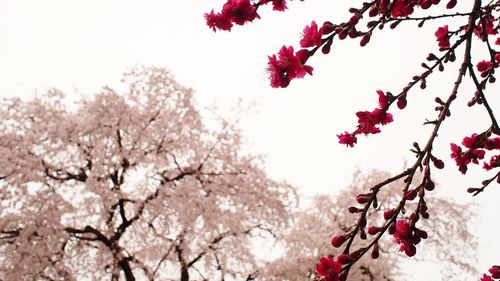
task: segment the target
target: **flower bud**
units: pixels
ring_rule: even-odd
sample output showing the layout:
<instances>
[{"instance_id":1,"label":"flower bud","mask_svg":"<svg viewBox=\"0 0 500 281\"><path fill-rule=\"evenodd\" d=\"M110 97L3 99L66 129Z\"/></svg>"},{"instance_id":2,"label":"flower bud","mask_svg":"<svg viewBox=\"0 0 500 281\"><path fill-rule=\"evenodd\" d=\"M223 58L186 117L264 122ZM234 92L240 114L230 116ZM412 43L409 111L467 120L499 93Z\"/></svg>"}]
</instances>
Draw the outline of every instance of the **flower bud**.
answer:
<instances>
[{"instance_id":1,"label":"flower bud","mask_svg":"<svg viewBox=\"0 0 500 281\"><path fill-rule=\"evenodd\" d=\"M369 43L371 36L371 35L372 34L369 33L365 34L362 38L360 42L360 46L362 47L366 45L368 43Z\"/></svg>"},{"instance_id":2,"label":"flower bud","mask_svg":"<svg viewBox=\"0 0 500 281\"><path fill-rule=\"evenodd\" d=\"M457 1L455 0L451 0L447 3L446 8L449 9L450 9L454 8L457 3Z\"/></svg>"},{"instance_id":3,"label":"flower bud","mask_svg":"<svg viewBox=\"0 0 500 281\"><path fill-rule=\"evenodd\" d=\"M353 262L354 261L350 256L342 254L343 255L339 255L337 259L338 261L339 262L343 265L349 264Z\"/></svg>"},{"instance_id":4,"label":"flower bud","mask_svg":"<svg viewBox=\"0 0 500 281\"><path fill-rule=\"evenodd\" d=\"M405 199L411 201L415 199L417 195L417 190L415 189L414 189L407 191L405 194Z\"/></svg>"},{"instance_id":5,"label":"flower bud","mask_svg":"<svg viewBox=\"0 0 500 281\"><path fill-rule=\"evenodd\" d=\"M348 236L344 234L340 235L337 235L332 237L331 242L332 246L336 248L339 248L346 241Z\"/></svg>"},{"instance_id":6,"label":"flower bud","mask_svg":"<svg viewBox=\"0 0 500 281\"><path fill-rule=\"evenodd\" d=\"M399 109L403 109L405 108L407 104L406 95L402 95L402 96L398 98L397 103L397 105Z\"/></svg>"},{"instance_id":7,"label":"flower bud","mask_svg":"<svg viewBox=\"0 0 500 281\"><path fill-rule=\"evenodd\" d=\"M433 181L429 180L428 180L425 185L426 186L424 186L426 190L431 191L435 188L435 185Z\"/></svg>"},{"instance_id":8,"label":"flower bud","mask_svg":"<svg viewBox=\"0 0 500 281\"><path fill-rule=\"evenodd\" d=\"M372 226L371 225L368 229L368 234L373 235L374 235L380 231L380 227Z\"/></svg>"},{"instance_id":9,"label":"flower bud","mask_svg":"<svg viewBox=\"0 0 500 281\"><path fill-rule=\"evenodd\" d=\"M386 210L384 213L384 218L385 220L389 220L393 217L395 213L395 209L388 209L390 210Z\"/></svg>"},{"instance_id":10,"label":"flower bud","mask_svg":"<svg viewBox=\"0 0 500 281\"><path fill-rule=\"evenodd\" d=\"M364 204L368 202L370 197L365 194L361 194L356 196L356 201L360 204Z\"/></svg>"},{"instance_id":11,"label":"flower bud","mask_svg":"<svg viewBox=\"0 0 500 281\"><path fill-rule=\"evenodd\" d=\"M467 189L468 194L469 193L473 193L477 191L479 189L475 188L470 187L470 188Z\"/></svg>"}]
</instances>

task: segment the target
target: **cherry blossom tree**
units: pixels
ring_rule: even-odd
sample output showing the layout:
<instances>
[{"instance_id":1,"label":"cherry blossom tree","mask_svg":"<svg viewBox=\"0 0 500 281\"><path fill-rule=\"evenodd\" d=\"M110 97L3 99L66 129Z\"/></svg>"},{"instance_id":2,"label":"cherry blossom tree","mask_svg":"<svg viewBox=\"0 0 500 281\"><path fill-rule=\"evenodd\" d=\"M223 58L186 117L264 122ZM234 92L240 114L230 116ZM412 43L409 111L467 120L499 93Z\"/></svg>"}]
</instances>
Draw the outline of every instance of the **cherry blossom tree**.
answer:
<instances>
[{"instance_id":1,"label":"cherry blossom tree","mask_svg":"<svg viewBox=\"0 0 500 281\"><path fill-rule=\"evenodd\" d=\"M199 111L193 102L192 91L177 84L164 68L141 68L126 74L120 91L109 87L74 106L67 105L62 92L53 89L46 95L27 102L14 97L0 104L0 197L0 280L204 280L251 279L256 269L250 242L254 236L273 236L288 225L288 209L296 202L295 190L288 184L271 180L262 169L260 157L240 153L241 142L239 131L231 124L222 121L216 129L208 129L203 123Z\"/></svg>"},{"instance_id":2,"label":"cherry blossom tree","mask_svg":"<svg viewBox=\"0 0 500 281\"><path fill-rule=\"evenodd\" d=\"M380 133L383 126L394 122L393 110L402 110L409 106L408 101L417 86L426 90L428 78L438 72L450 69L452 64L458 64L456 79L450 82L449 94L437 93L431 107L435 109L436 115L432 117L422 116L425 125L432 127L430 135L422 142L414 142L411 151L417 158L408 168L377 183L355 197L358 218L355 227L340 231L332 236L331 245L341 249L336 257L322 257L315 268L319 279L329 281L346 280L351 269L362 257L370 253L376 257L383 235L392 235L400 251L411 257L417 253L416 245L428 237L424 221L430 218L428 204L430 200L428 195L435 189L434 170L444 168L444 163L440 157L443 152L433 150L435 141L446 121L452 117L451 105L458 102L457 95L468 96L466 106L482 108L489 118L488 124L475 124L470 128L471 133L463 138L461 144L457 144L457 140L449 139L451 150L444 153L451 155L461 173L466 174L472 164L481 164L485 172L485 179L480 185L466 189L473 195L478 195L490 186L500 183L500 127L487 95L496 81L495 72L500 64L500 38L498 34L500 27L500 0L482 0L466 1L458 6L456 0L370 0L357 4L347 11L345 21L334 22L326 21L320 24L313 21L305 26L297 48L285 44L277 53L268 57L267 69L271 86L277 88L289 87L291 80L313 75L312 57L317 57L318 53L328 54L335 42L350 39L359 41L361 47L366 46L372 37L384 29L396 29L401 25L415 24L418 28L430 22L441 23L429 37L436 39L436 47L423 59L421 71L412 77L408 83L394 94L389 91L377 90L378 104L373 110L357 111L358 124L354 129L338 134L339 143L351 147L356 145L360 136ZM208 26L214 30L230 31L236 25L243 25L260 18L258 11L268 6L279 13L287 10L287 0L227 0L219 12L213 10L204 15ZM380 205L382 197L378 194L390 184L403 179L398 195L398 200L385 211L381 222L370 218L369 213ZM489 270L491 275L485 274L482 280L500 279L498 265ZM473 85L474 90L470 92L464 91L461 86L467 81ZM371 238L360 244L356 242L366 236L366 231ZM424 173L421 178L415 177L418 172Z\"/></svg>"},{"instance_id":3,"label":"cherry blossom tree","mask_svg":"<svg viewBox=\"0 0 500 281\"><path fill-rule=\"evenodd\" d=\"M354 174L352 183L341 191L338 195L324 194L319 194L314 197L310 205L297 211L292 215L293 221L283 239L285 253L262 270L263 280L310 280L315 277L314 263L321 258L332 254L332 250L329 246L328 233L345 232L356 226L356 214L360 209L349 205L352 203L341 198L352 198L367 188L389 176L388 172L375 170L365 174L359 171ZM415 256L420 260L437 262L444 266L443 272L448 280L471 280L478 272L473 258L476 254L477 243L475 237L467 227L463 227L464 221L469 221L474 214L474 207L455 203L451 200L442 198L430 198L428 203L436 214L436 219L426 221L425 229L429 229L429 238L422 248L425 253ZM353 280L365 281L386 280L400 280L403 273L400 266L404 260L400 253L392 251L394 246L392 239L385 239L379 245L378 253L373 254L381 256L376 259L362 259L351 270L349 277ZM402 182L392 182L380 193L381 204L367 214L368 219L378 219L378 213L386 211L397 199L396 194ZM462 221L452 220L457 216L461 217ZM349 213L343 212L347 208Z\"/></svg>"}]
</instances>

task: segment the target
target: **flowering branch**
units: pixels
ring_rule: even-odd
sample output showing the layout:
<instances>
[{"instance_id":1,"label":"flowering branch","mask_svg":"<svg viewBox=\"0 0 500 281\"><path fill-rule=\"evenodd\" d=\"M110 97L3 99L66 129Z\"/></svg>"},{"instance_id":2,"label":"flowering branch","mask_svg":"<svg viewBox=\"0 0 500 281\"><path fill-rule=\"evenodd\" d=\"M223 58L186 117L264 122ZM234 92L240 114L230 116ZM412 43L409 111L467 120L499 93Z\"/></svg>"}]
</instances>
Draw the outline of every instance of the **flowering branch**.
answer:
<instances>
[{"instance_id":1,"label":"flowering branch","mask_svg":"<svg viewBox=\"0 0 500 281\"><path fill-rule=\"evenodd\" d=\"M422 74L413 76L412 80L396 95L378 89L378 107L371 111L360 111L356 113L358 124L355 130L337 135L341 144L352 147L357 143L357 135L380 134L380 126L393 122L393 115L388 111L395 102L399 109L404 109L407 105L407 94L418 83L421 89L426 89L426 78L436 70L444 71L446 63L455 62L458 47L464 45L463 59L451 92L445 101L438 97L435 98L437 115L437 119L423 123L434 127L423 149L415 142L411 150L418 157L410 168L372 187L369 193L357 195L356 201L364 207L350 207L349 212L359 214L358 222L350 231L333 236L331 242L334 247L339 248L347 242L341 254L335 260L333 256L321 258L316 267L317 278L327 281L346 280L350 269L358 260L370 250L373 259L379 256L378 241L387 232L392 235L400 250L408 256L413 256L416 252L416 245L423 239L427 239L427 233L416 227L419 218L429 219L425 198L426 192L434 189L435 185L431 177L431 166L440 169L444 168L444 162L432 153L433 145L443 121L451 115L450 105L455 101L464 77L468 73L475 87L474 97L468 102L468 106L482 104L487 112L491 121L491 127L482 133L463 138L462 144L466 149L456 144L451 144L451 156L455 161L460 171L465 174L469 163L477 164L485 158L486 151L500 151L500 129L493 110L488 102L485 92L488 83L495 83L495 69L500 66L500 52L496 51L490 42L490 37L498 34L500 27L500 0L493 0L484 5L481 0L475 0L469 13L458 12L434 16L410 17L416 9L427 9L439 4L440 0L373 0L362 4L361 8L349 8L352 15L348 21L337 24L326 21L320 26L314 21L304 28L299 50L295 51L292 46L283 46L276 55L269 56L267 69L269 73L271 86L277 88L287 87L293 79L312 75L313 67L305 63L320 49L324 55L329 53L334 39L361 38L360 45L365 46L377 29L383 29L386 24L390 23L390 29L395 29L402 21L416 21L421 28L426 21L456 17L467 17L467 23L454 30L449 30L448 25L440 26L435 33L441 55L430 53L421 65L424 69ZM367 245L358 249L351 249L356 237L366 241L367 215L370 209L378 207L377 196L380 189L390 183L404 178L405 183L398 205L384 212L385 223L381 226L370 226L367 233L375 237ZM475 36L488 48L489 59L478 62L475 69L472 60L472 47ZM231 14L223 10L229 7L250 6L250 0L228 0L220 15L231 21ZM482 192L492 181L500 182L500 171L494 176L482 182L482 188L469 188L468 192L476 195ZM492 156L489 162L484 161L483 168L489 170L500 168L500 154ZM407 201L415 200L418 195L418 204L409 217L404 216ZM208 26L214 29L230 30L214 24L213 12L205 15ZM418 168L423 174L423 180L416 188L411 187ZM446 9L453 9L458 1L449 0L446 5ZM366 28L359 27L364 17L377 19L366 22ZM241 24L254 20L250 12ZM495 45L500 45L500 38L496 38ZM246 9L240 9L239 13L245 14ZM254 5L262 5L261 1Z\"/></svg>"}]
</instances>

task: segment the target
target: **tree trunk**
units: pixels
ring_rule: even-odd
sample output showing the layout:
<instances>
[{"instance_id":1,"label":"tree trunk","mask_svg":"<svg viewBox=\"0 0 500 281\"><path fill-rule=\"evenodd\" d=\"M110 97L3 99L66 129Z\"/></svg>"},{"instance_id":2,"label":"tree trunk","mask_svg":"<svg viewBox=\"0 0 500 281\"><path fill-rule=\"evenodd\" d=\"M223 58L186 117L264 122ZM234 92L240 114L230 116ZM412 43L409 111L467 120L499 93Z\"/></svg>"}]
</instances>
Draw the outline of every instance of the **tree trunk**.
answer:
<instances>
[{"instance_id":1,"label":"tree trunk","mask_svg":"<svg viewBox=\"0 0 500 281\"><path fill-rule=\"evenodd\" d=\"M181 276L180 281L189 281L189 275L188 268L183 266L181 268Z\"/></svg>"},{"instance_id":2,"label":"tree trunk","mask_svg":"<svg viewBox=\"0 0 500 281\"><path fill-rule=\"evenodd\" d=\"M134 276L128 260L125 258L121 260L120 260L118 264L123 271L125 275L126 280L129 281L135 281L135 276Z\"/></svg>"}]
</instances>

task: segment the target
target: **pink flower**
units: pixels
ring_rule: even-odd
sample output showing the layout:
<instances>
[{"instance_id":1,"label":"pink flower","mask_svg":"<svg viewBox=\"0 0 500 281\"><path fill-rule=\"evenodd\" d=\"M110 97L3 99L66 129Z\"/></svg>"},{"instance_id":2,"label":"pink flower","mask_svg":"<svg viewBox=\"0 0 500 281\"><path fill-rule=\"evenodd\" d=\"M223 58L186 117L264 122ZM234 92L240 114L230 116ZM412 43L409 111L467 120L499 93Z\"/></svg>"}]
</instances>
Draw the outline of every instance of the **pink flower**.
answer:
<instances>
[{"instance_id":1,"label":"pink flower","mask_svg":"<svg viewBox=\"0 0 500 281\"><path fill-rule=\"evenodd\" d=\"M352 147L357 143L357 139L355 135L353 134L351 134L346 131L342 134L337 135L337 136L339 139L339 143L342 144L346 144L346 146L348 146Z\"/></svg>"},{"instance_id":2,"label":"pink flower","mask_svg":"<svg viewBox=\"0 0 500 281\"><path fill-rule=\"evenodd\" d=\"M494 138L489 138L485 140L484 148L488 150L500 149L500 137L496 137Z\"/></svg>"},{"instance_id":3,"label":"pink flower","mask_svg":"<svg viewBox=\"0 0 500 281\"><path fill-rule=\"evenodd\" d=\"M396 230L394 234L393 233L395 243L399 244L399 249L401 252L405 252L406 255L410 257L416 255L416 248L414 244L419 243L419 236L416 242L412 234L412 228L409 221L405 219L406 220L398 220L396 224Z\"/></svg>"},{"instance_id":4,"label":"pink flower","mask_svg":"<svg viewBox=\"0 0 500 281\"><path fill-rule=\"evenodd\" d=\"M406 17L413 13L415 4L414 1L400 0L396 0L396 3L395 3L391 12L391 16L394 17Z\"/></svg>"},{"instance_id":5,"label":"pink flower","mask_svg":"<svg viewBox=\"0 0 500 281\"><path fill-rule=\"evenodd\" d=\"M337 236L333 236L331 240L331 243L333 247L338 248L346 241L348 237L345 235L335 235Z\"/></svg>"},{"instance_id":6,"label":"pink flower","mask_svg":"<svg viewBox=\"0 0 500 281\"><path fill-rule=\"evenodd\" d=\"M284 0L272 0L273 10L278 11L284 11L286 8L287 10L286 1Z\"/></svg>"},{"instance_id":7,"label":"pink flower","mask_svg":"<svg viewBox=\"0 0 500 281\"><path fill-rule=\"evenodd\" d=\"M379 105L381 109L385 109L387 107L388 103L387 97L383 91L382 90L378 90L376 91L379 97Z\"/></svg>"},{"instance_id":8,"label":"pink flower","mask_svg":"<svg viewBox=\"0 0 500 281\"><path fill-rule=\"evenodd\" d=\"M494 281L491 276L487 275L488 274L483 274L483 277L479 280L482 281Z\"/></svg>"},{"instance_id":9,"label":"pink flower","mask_svg":"<svg viewBox=\"0 0 500 281\"><path fill-rule=\"evenodd\" d=\"M316 266L316 271L319 276L323 277L323 281L338 281L339 279L339 273L341 269L341 263L337 261L334 261L332 256L328 256L328 258L322 257L319 262Z\"/></svg>"},{"instance_id":10,"label":"pink flower","mask_svg":"<svg viewBox=\"0 0 500 281\"><path fill-rule=\"evenodd\" d=\"M296 53L294 53L293 47L289 47L283 46L279 51L278 55L268 56L269 60L267 69L270 75L271 86L276 88L279 87L287 87L291 80L295 78L303 78L307 74L312 75L313 68L309 66L304 64L307 60L308 56L308 52L306 49L305 52L301 50Z\"/></svg>"},{"instance_id":11,"label":"pink flower","mask_svg":"<svg viewBox=\"0 0 500 281\"><path fill-rule=\"evenodd\" d=\"M442 27L439 27L435 33L436 38L438 42L439 47L442 48L449 48L450 46L450 44L448 34L448 25L446 25Z\"/></svg>"},{"instance_id":12,"label":"pink flower","mask_svg":"<svg viewBox=\"0 0 500 281\"><path fill-rule=\"evenodd\" d=\"M479 72L484 73L484 72L488 72L492 69L493 65L490 61L487 61L483 60L476 65Z\"/></svg>"},{"instance_id":13,"label":"pink flower","mask_svg":"<svg viewBox=\"0 0 500 281\"><path fill-rule=\"evenodd\" d=\"M250 2L250 0L228 0L224 5L222 11L222 15L231 21L239 25L242 25L248 21L253 21L258 15L254 6Z\"/></svg>"},{"instance_id":14,"label":"pink flower","mask_svg":"<svg viewBox=\"0 0 500 281\"><path fill-rule=\"evenodd\" d=\"M230 31L233 25L228 19L219 13L215 14L213 10L212 10L210 14L206 13L205 13L204 17L207 21L207 25L215 32L216 28L220 30Z\"/></svg>"},{"instance_id":15,"label":"pink flower","mask_svg":"<svg viewBox=\"0 0 500 281\"><path fill-rule=\"evenodd\" d=\"M355 132L356 134L361 133L365 134L365 135L369 134L373 134L380 133L380 129L376 125L385 125L393 121L392 114L388 113L384 110L377 108L371 112L367 111L361 111L356 113L358 120L358 128Z\"/></svg>"},{"instance_id":16,"label":"pink flower","mask_svg":"<svg viewBox=\"0 0 500 281\"><path fill-rule=\"evenodd\" d=\"M451 158L454 159L461 172L465 174L467 170L467 165L471 163L479 164L479 160L484 159L486 152L485 150L493 150L500 149L500 137L489 138L482 134L478 135L474 133L469 137L464 137L462 144L468 150L463 151L461 147L453 143L451 145ZM498 166L499 165L497 156L493 156L488 163L484 163L483 168L489 170Z\"/></svg>"},{"instance_id":17,"label":"pink flower","mask_svg":"<svg viewBox=\"0 0 500 281\"><path fill-rule=\"evenodd\" d=\"M500 167L500 153L499 155L495 155L491 157L489 163L485 162L484 161L483 167L485 170L489 170Z\"/></svg>"},{"instance_id":18,"label":"pink flower","mask_svg":"<svg viewBox=\"0 0 500 281\"><path fill-rule=\"evenodd\" d=\"M489 273L492 275L492 278L497 279L499 279L500 277L500 266L494 266L489 269Z\"/></svg>"},{"instance_id":19,"label":"pink flower","mask_svg":"<svg viewBox=\"0 0 500 281\"><path fill-rule=\"evenodd\" d=\"M487 35L494 35L498 34L498 33L494 26L496 22L495 18L490 15L487 15L482 18L484 19L479 19L477 24L473 31L475 35L484 40ZM485 27L483 32L483 30L483 20L485 23Z\"/></svg>"},{"instance_id":20,"label":"pink flower","mask_svg":"<svg viewBox=\"0 0 500 281\"><path fill-rule=\"evenodd\" d=\"M204 16L207 22L207 25L215 31L216 29L230 31L234 23L241 25L247 22L250 22L259 17L254 6L250 2L250 0L228 0L223 6L221 13L214 13L213 9L210 13L205 13Z\"/></svg>"},{"instance_id":21,"label":"pink flower","mask_svg":"<svg viewBox=\"0 0 500 281\"><path fill-rule=\"evenodd\" d=\"M318 27L314 20L312 21L310 26L306 26L303 31L303 35L300 44L301 47L306 48L316 46L320 46L322 42L321 38L322 36L322 32L318 30Z\"/></svg>"}]
</instances>

